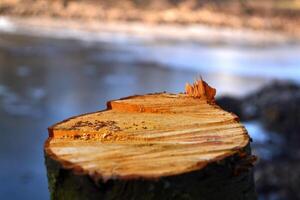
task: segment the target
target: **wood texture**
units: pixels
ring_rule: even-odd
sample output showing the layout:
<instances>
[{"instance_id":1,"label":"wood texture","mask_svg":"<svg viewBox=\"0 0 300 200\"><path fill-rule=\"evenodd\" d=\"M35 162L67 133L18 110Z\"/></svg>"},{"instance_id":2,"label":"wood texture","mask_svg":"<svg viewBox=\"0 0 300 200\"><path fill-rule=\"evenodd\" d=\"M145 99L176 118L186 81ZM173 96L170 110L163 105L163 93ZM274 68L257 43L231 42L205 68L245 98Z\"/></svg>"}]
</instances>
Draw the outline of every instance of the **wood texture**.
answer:
<instances>
[{"instance_id":1,"label":"wood texture","mask_svg":"<svg viewBox=\"0 0 300 200\"><path fill-rule=\"evenodd\" d=\"M197 173L207 166L222 162L227 159L237 157L236 163L249 158L250 153L245 153L249 145L250 139L245 128L234 114L224 111L214 103L215 90L209 86L204 81L200 80L193 85L186 85L186 93L182 94L159 93L140 96L133 96L118 100L107 102L107 110L97 112L74 117L59 123L49 128L49 137L45 145L45 152L47 157L60 165L63 169L67 169L76 174L86 175L96 182L104 183L111 180L133 181L140 180L154 180L192 173ZM252 161L244 163L242 167L233 169L236 171L251 166ZM247 174L248 178L252 180L251 175ZM231 173L234 173L231 166Z\"/></svg>"}]
</instances>

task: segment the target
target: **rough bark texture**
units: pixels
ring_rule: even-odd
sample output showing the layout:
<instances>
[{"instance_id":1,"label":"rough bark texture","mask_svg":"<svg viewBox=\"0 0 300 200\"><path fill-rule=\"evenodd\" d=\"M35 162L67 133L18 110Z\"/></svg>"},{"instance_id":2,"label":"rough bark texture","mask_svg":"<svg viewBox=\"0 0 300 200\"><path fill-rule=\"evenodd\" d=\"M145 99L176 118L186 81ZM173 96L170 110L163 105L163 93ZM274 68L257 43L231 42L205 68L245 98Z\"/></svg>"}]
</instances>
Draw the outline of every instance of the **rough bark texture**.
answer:
<instances>
[{"instance_id":1,"label":"rough bark texture","mask_svg":"<svg viewBox=\"0 0 300 200\"><path fill-rule=\"evenodd\" d=\"M212 200L222 199L235 200L244 199L248 200L256 199L253 179L252 168L255 157L251 155L250 140L246 130L234 114L225 112L216 105L214 99L216 90L200 79L195 84L186 86L186 94L170 94L164 93L136 96L109 102L107 110L74 117L59 123L49 128L49 137L45 144L45 153L51 199L195 199Z\"/></svg>"},{"instance_id":2,"label":"rough bark texture","mask_svg":"<svg viewBox=\"0 0 300 200\"><path fill-rule=\"evenodd\" d=\"M70 170L65 169L56 161L46 155L46 164L48 173L49 187L51 199L78 200L89 199L97 199L114 200L125 199L136 200L161 199L210 200L253 200L257 199L253 177L253 169L239 171L244 165L245 160L238 155L234 155L219 162L210 164L201 170L176 176L164 177L160 179L146 180L147 179L125 180L110 180L106 182L101 181L95 182L92 178L87 175L76 175ZM248 145L247 150L248 155L250 155L250 149Z\"/></svg>"}]
</instances>

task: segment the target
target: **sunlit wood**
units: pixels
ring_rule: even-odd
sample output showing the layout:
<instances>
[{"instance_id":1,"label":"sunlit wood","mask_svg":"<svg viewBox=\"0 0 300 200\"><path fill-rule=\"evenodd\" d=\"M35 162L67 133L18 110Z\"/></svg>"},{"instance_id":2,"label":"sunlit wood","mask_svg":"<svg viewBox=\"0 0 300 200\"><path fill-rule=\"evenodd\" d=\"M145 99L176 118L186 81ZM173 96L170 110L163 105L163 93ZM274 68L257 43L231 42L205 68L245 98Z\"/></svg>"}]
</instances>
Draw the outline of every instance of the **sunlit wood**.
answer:
<instances>
[{"instance_id":1,"label":"sunlit wood","mask_svg":"<svg viewBox=\"0 0 300 200\"><path fill-rule=\"evenodd\" d=\"M71 170L74 174L86 174L95 181L104 183L109 180L138 180L143 179L148 180L157 179L200 171L211 163L224 162L228 158L237 154L239 159L250 154L246 150L249 145L249 137L245 128L239 121L236 115L224 111L214 103L215 90L202 80L198 80L192 85L187 84L186 93L178 94L161 93L138 96L134 96L108 102L106 110L74 117L59 123L49 128L49 137L45 145L45 151L48 157L56 161L65 169ZM234 169L230 166L231 174L239 173L239 168Z\"/></svg>"}]
</instances>

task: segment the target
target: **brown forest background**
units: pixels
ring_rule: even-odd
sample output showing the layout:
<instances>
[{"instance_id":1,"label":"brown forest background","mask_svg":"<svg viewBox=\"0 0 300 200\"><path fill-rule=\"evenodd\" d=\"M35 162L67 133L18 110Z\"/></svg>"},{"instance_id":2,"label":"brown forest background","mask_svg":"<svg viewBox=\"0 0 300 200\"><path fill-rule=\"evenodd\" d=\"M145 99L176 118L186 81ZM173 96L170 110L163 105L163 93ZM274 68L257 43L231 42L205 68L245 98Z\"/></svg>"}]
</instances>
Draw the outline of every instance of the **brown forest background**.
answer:
<instances>
[{"instance_id":1,"label":"brown forest background","mask_svg":"<svg viewBox=\"0 0 300 200\"><path fill-rule=\"evenodd\" d=\"M3 15L27 17L37 16L91 20L114 21L140 21L150 23L165 23L188 24L196 24L200 23L214 26L245 27L255 29L275 30L284 31L296 35L300 32L300 0L232 0L109 0L111 1L103 0L1 0L0 5L0 14Z\"/></svg>"}]
</instances>

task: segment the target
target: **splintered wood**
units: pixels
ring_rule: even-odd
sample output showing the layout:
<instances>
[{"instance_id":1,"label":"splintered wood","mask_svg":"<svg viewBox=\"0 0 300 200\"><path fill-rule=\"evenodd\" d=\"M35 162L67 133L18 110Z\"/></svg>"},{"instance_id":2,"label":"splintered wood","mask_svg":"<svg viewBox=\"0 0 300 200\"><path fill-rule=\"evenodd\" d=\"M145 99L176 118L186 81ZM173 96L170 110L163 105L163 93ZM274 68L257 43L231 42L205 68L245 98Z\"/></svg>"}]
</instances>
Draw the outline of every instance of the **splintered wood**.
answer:
<instances>
[{"instance_id":1,"label":"splintered wood","mask_svg":"<svg viewBox=\"0 0 300 200\"><path fill-rule=\"evenodd\" d=\"M149 178L156 178L181 174L201 169L210 163L219 161L239 152L249 144L249 137L244 127L235 115L224 111L214 103L215 90L202 80L198 80L192 85L186 84L186 93L182 94L159 93L140 96L133 96L108 102L106 110L70 118L49 128L49 137L45 145L45 151L48 156L57 161L65 168L70 169L77 173L89 174L92 178L106 180L116 178L122 179Z\"/></svg>"},{"instance_id":2,"label":"splintered wood","mask_svg":"<svg viewBox=\"0 0 300 200\"><path fill-rule=\"evenodd\" d=\"M191 85L187 83L185 89L187 95L190 96L198 98L204 98L209 102L213 102L216 94L216 89L209 86L206 82L202 80L202 77L200 80L196 80L194 84L192 85Z\"/></svg>"}]
</instances>

